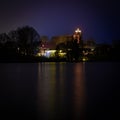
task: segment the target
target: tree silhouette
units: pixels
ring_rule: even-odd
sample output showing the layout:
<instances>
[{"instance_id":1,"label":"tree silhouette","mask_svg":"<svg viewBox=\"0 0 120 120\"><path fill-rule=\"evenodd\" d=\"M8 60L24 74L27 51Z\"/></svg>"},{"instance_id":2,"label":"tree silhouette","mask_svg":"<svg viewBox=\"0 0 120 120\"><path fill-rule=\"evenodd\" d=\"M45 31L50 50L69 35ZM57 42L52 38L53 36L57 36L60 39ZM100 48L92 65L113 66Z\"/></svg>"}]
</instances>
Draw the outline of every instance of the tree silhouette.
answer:
<instances>
[{"instance_id":1,"label":"tree silhouette","mask_svg":"<svg viewBox=\"0 0 120 120\"><path fill-rule=\"evenodd\" d=\"M12 41L13 43L13 41L16 42L18 41L19 36L17 30L13 30L15 31L10 31L8 34L8 35L10 39L10 41Z\"/></svg>"},{"instance_id":2,"label":"tree silhouette","mask_svg":"<svg viewBox=\"0 0 120 120\"><path fill-rule=\"evenodd\" d=\"M0 43L4 44L5 43L8 41L9 41L10 38L9 37L6 33L1 33L0 36Z\"/></svg>"},{"instance_id":3,"label":"tree silhouette","mask_svg":"<svg viewBox=\"0 0 120 120\"><path fill-rule=\"evenodd\" d=\"M67 60L70 61L75 61L73 60L78 61L80 52L79 44L77 43L77 39L73 39L72 41L67 41L66 46Z\"/></svg>"},{"instance_id":4,"label":"tree silhouette","mask_svg":"<svg viewBox=\"0 0 120 120\"><path fill-rule=\"evenodd\" d=\"M41 41L40 43L40 37L36 30L32 27L26 26L19 28L15 30L10 31L8 34L4 33L0 34L0 56L11 57L21 55L19 56L24 55L33 55L35 50L36 49L39 44L40 46Z\"/></svg>"},{"instance_id":5,"label":"tree silhouette","mask_svg":"<svg viewBox=\"0 0 120 120\"><path fill-rule=\"evenodd\" d=\"M79 47L79 43L78 45L76 38L74 41L73 39L72 45L73 43L72 48L73 59L75 59L75 61L78 61L80 52L79 49L80 51Z\"/></svg>"},{"instance_id":6,"label":"tree silhouette","mask_svg":"<svg viewBox=\"0 0 120 120\"><path fill-rule=\"evenodd\" d=\"M34 53L35 49L37 46L38 45L40 44L40 37L36 30L33 28L28 26L24 26L26 27L18 28L17 32L18 32L19 39L18 37L18 45L20 49L20 52L25 55L27 54L28 55L32 55Z\"/></svg>"}]
</instances>

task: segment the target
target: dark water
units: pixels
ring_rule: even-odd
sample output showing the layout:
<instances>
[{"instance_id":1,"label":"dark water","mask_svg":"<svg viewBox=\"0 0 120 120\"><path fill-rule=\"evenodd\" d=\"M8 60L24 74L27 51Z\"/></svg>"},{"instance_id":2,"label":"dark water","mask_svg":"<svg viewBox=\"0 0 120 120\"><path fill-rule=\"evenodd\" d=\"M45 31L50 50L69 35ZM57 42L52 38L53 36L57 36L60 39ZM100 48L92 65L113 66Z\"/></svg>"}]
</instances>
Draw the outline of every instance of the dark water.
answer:
<instances>
[{"instance_id":1,"label":"dark water","mask_svg":"<svg viewBox=\"0 0 120 120\"><path fill-rule=\"evenodd\" d=\"M120 63L96 63L56 63L0 63L0 116L4 118L14 119L19 120L17 119L36 120L64 120L62 119L71 120L90 120L88 119L97 120L107 120L113 116L113 114L119 114L119 110L117 110L119 93L120 67Z\"/></svg>"}]
</instances>

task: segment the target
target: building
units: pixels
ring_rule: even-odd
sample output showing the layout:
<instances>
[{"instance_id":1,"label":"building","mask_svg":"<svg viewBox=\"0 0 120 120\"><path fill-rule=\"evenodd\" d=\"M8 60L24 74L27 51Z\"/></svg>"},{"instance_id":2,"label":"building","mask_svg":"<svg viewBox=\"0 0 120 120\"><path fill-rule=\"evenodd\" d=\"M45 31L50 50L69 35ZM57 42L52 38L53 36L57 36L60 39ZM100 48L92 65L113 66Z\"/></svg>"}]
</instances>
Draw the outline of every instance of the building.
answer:
<instances>
[{"instance_id":1,"label":"building","mask_svg":"<svg viewBox=\"0 0 120 120\"><path fill-rule=\"evenodd\" d=\"M62 46L64 44L65 47L68 42L74 43L72 42L75 40L77 40L77 44L80 44L81 42L81 31L78 27L73 34L69 35L54 36L50 39L52 40L47 40L47 37L46 36L42 36L41 38L42 42L42 46L41 44L40 49L38 55L38 56L42 56L51 57L55 56L56 52L57 46ZM60 47L58 52L58 49L57 51L58 53L57 54L63 57L64 56L66 55L65 50L64 52L63 47Z\"/></svg>"}]
</instances>

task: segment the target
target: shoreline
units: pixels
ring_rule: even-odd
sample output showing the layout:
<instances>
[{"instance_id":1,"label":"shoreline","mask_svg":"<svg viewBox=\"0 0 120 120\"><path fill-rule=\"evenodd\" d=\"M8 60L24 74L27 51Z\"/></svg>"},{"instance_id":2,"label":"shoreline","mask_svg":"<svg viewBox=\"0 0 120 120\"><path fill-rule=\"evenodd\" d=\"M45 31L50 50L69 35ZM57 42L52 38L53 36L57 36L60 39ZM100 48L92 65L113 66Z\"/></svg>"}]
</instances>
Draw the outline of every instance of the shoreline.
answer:
<instances>
[{"instance_id":1,"label":"shoreline","mask_svg":"<svg viewBox=\"0 0 120 120\"><path fill-rule=\"evenodd\" d=\"M71 63L86 62L120 62L120 58L116 59L118 58L112 59L113 58L109 59L103 59L105 58L101 59L103 58L99 59L95 59L81 60L83 59L75 60L70 61L72 60L68 60L65 58L57 59L59 58L51 58L39 57L27 56L23 56L21 57L0 57L0 63L19 63L17 62L22 63L33 63L48 62L62 62Z\"/></svg>"}]
</instances>

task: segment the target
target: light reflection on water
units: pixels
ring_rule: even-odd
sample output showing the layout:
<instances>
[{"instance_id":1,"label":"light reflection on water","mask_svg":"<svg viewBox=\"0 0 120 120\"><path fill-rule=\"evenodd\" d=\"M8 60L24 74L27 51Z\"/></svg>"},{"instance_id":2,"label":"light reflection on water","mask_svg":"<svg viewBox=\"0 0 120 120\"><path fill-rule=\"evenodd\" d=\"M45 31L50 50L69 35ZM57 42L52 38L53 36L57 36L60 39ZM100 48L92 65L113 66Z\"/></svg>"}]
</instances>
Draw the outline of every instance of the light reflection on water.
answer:
<instances>
[{"instance_id":1,"label":"light reflection on water","mask_svg":"<svg viewBox=\"0 0 120 120\"><path fill-rule=\"evenodd\" d=\"M85 69L84 63L76 63L75 66L73 73L74 71L74 80L73 78L74 84L74 97L73 95L74 101L74 107L75 117L74 118L78 117L78 119L81 114L81 116L84 115L86 100L85 85L85 73L84 69Z\"/></svg>"},{"instance_id":2,"label":"light reflection on water","mask_svg":"<svg viewBox=\"0 0 120 120\"><path fill-rule=\"evenodd\" d=\"M38 68L38 103L39 107L38 108L40 113L39 117L42 119L70 119L68 118L78 119L82 117L83 117L83 113L85 108L85 93L84 74L84 63L69 64L63 63L39 63Z\"/></svg>"},{"instance_id":3,"label":"light reflection on water","mask_svg":"<svg viewBox=\"0 0 120 120\"><path fill-rule=\"evenodd\" d=\"M118 113L117 109L116 109L119 103L119 98L118 100L120 88L119 86L120 80L119 68L120 70L120 63L101 62L75 63L61 63L47 62L45 63L3 63L5 64L0 63L0 116L5 118L8 116L13 119L18 120L24 119L35 120L64 120L62 119L71 120L91 120L89 119L96 120L107 120L111 118L113 113L117 114ZM115 101L113 103L113 98ZM111 108L114 107L114 109Z\"/></svg>"}]
</instances>

